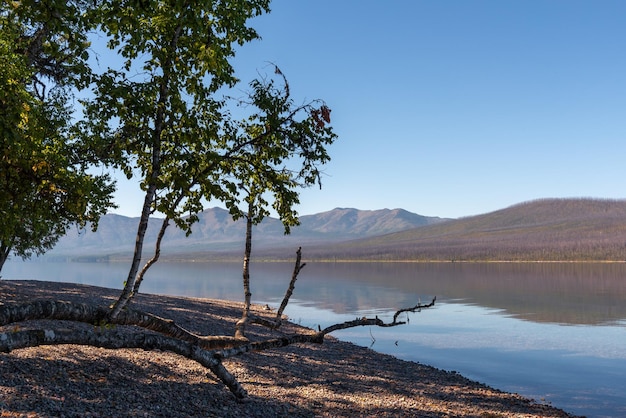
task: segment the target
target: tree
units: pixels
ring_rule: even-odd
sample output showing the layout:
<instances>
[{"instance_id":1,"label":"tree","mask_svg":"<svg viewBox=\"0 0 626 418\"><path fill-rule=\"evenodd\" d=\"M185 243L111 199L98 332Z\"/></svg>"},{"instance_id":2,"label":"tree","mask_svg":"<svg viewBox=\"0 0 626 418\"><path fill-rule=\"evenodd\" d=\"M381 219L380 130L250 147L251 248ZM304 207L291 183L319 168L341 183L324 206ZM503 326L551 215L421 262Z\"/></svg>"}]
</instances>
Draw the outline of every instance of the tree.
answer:
<instances>
[{"instance_id":1,"label":"tree","mask_svg":"<svg viewBox=\"0 0 626 418\"><path fill-rule=\"evenodd\" d=\"M205 201L216 199L225 203L234 218L246 216L250 227L268 215L270 204L279 215L287 231L297 223L298 188L320 183L320 168L329 158L325 147L336 139L330 124L330 110L322 101L295 105L289 94L289 84L276 67L279 83L270 78L252 81L250 94L241 102L251 113L239 121L228 112L228 98L216 99L218 89L235 85L236 80L228 59L234 55L233 46L257 38L256 32L247 26L247 19L269 10L267 0L219 0L211 2L182 2L112 0L84 7L85 28L98 27L109 39L109 47L124 59L119 69L108 68L97 74L90 72L87 80L93 88L93 98L83 99L84 118L69 131L77 135L83 158L90 162L101 162L123 170L130 178L138 172L145 195L133 259L123 291L113 306L94 306L58 301L30 301L0 306L0 326L38 319L51 319L104 325L87 329L67 327L44 330L15 330L0 334L0 351L44 344L84 344L112 348L129 347L168 350L195 360L210 369L241 400L247 392L222 363L223 358L298 343L321 343L327 334L336 330L358 326L395 326L405 323L397 320L400 313L433 306L434 301L398 311L389 324L378 318L361 318L314 332L301 333L263 341L248 342L242 328L233 336L207 336L197 335L164 318L134 309L128 305L146 270L158 257L161 240L170 221L189 233ZM149 214L156 210L165 215L153 258L139 271ZM303 265L299 249L291 282L276 318L253 318L253 321L276 329ZM156 332L123 333L105 325L131 325ZM245 240L251 242L251 231Z\"/></svg>"},{"instance_id":2,"label":"tree","mask_svg":"<svg viewBox=\"0 0 626 418\"><path fill-rule=\"evenodd\" d=\"M242 192L247 210L242 210L235 204L240 199L233 198L229 205L231 214L235 220L243 217L247 220L243 264L244 307L241 320L236 324L236 336L244 337L246 325L249 321L249 312L251 301L250 274L250 263L252 247L252 227L269 215L269 203L265 196L270 194L272 207L278 214L288 235L291 227L300 224L294 205L300 202L298 189L316 184L321 187L320 167L330 159L325 147L337 138L330 126L330 109L320 100L296 106L291 98L287 79L278 67L274 65L274 73L279 77L281 84L267 77L251 82L252 92L244 103L258 110L240 124L241 142L249 144L247 151L242 158L233 159L231 172L238 181L237 193ZM301 270L299 249L292 284ZM285 160L298 160L289 170L285 164Z\"/></svg>"},{"instance_id":3,"label":"tree","mask_svg":"<svg viewBox=\"0 0 626 418\"><path fill-rule=\"evenodd\" d=\"M83 229L89 222L96 229L99 218L113 205L111 199L114 186L107 175L95 175L88 173L89 162L77 152L78 144L71 136L72 113L68 105L73 90L84 87L84 81L89 75L86 52L87 44L83 36L86 22L79 19L82 4L78 1L62 2L3 2L0 11L0 162L0 215L3 221L0 230L0 270L11 253L23 258L42 253L51 248L73 224Z\"/></svg>"},{"instance_id":4,"label":"tree","mask_svg":"<svg viewBox=\"0 0 626 418\"><path fill-rule=\"evenodd\" d=\"M107 156L108 163L122 170L131 178L136 172L141 176L141 188L145 193L132 264L125 282L125 288L113 311L115 317L126 304L133 293L142 256L145 233L151 212L158 211L166 216L165 228L170 219L187 231L202 207L201 200L221 196L223 191L209 182L219 170L219 162L212 159L225 140L219 138L227 134L223 124L223 101L216 99L213 94L222 87L234 85L236 81L229 59L234 53L234 45L240 45L257 37L256 32L245 24L248 19L268 10L269 0L190 2L143 1L138 3L123 0L113 0L102 4L93 14L99 18L99 27L109 38L108 46L124 58L120 69L108 69L94 78L94 99L84 102L86 117L81 129L91 143L101 148L100 156ZM184 220L183 214L191 215Z\"/></svg>"}]
</instances>

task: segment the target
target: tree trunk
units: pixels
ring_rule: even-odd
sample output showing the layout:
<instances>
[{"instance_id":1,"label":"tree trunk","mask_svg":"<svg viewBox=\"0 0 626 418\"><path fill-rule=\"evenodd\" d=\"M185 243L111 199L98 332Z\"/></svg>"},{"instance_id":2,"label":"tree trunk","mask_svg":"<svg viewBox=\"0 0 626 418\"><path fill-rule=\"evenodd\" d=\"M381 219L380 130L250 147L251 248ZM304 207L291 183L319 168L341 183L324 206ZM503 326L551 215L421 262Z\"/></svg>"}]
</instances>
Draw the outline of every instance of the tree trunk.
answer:
<instances>
[{"instance_id":1,"label":"tree trunk","mask_svg":"<svg viewBox=\"0 0 626 418\"><path fill-rule=\"evenodd\" d=\"M0 271L1 273L4 264L8 258L12 247L3 243L0 243Z\"/></svg>"},{"instance_id":2,"label":"tree trunk","mask_svg":"<svg viewBox=\"0 0 626 418\"><path fill-rule=\"evenodd\" d=\"M133 258L129 272L122 292L112 308L111 317L114 318L118 316L121 310L125 307L132 296L135 285L139 265L141 261L144 237L148 226L152 203L156 192L156 185L153 181L149 186L145 196L141 217L139 222ZM160 154L159 151L154 150L152 154ZM156 175L154 171L152 177L155 179Z\"/></svg>"},{"instance_id":3,"label":"tree trunk","mask_svg":"<svg viewBox=\"0 0 626 418\"><path fill-rule=\"evenodd\" d=\"M247 343L248 339L241 339L230 336L201 336L193 333L179 326L174 322L146 312L129 309L125 309L115 318L109 318L109 309L104 307L60 301L41 300L22 304L10 304L0 305L0 326L31 320L65 320L84 323L95 326L111 324L116 325L131 325L153 331L197 345L205 349L216 349L235 346Z\"/></svg>"},{"instance_id":4,"label":"tree trunk","mask_svg":"<svg viewBox=\"0 0 626 418\"><path fill-rule=\"evenodd\" d=\"M111 317L115 318L128 303L132 296L142 255L143 242L149 219L152 204L155 199L158 179L161 174L162 155L161 150L161 136L166 127L166 110L170 96L170 78L179 38L183 27L179 25L175 30L166 55L161 64L163 74L160 80L159 95L156 105L156 113L152 138L151 170L148 180L148 184L137 235L133 259L124 288L120 296L112 308Z\"/></svg>"},{"instance_id":5,"label":"tree trunk","mask_svg":"<svg viewBox=\"0 0 626 418\"><path fill-rule=\"evenodd\" d=\"M80 322L91 326L68 327L66 322L61 329L48 328L33 330L21 330L17 325L11 330L0 333L0 352L9 352L15 349L42 345L75 344L107 348L140 348L146 350L161 350L170 351L196 361L211 370L230 390L237 399L244 399L248 393L222 363L222 359L254 351L260 351L282 347L297 343L323 343L325 336L333 331L361 326L391 327L405 324L397 319L402 313L419 311L435 305L435 298L427 305L419 303L412 307L400 309L393 316L393 322L386 323L378 318L360 318L313 331L281 336L282 337L250 342L244 337L246 322L257 320L250 315L249 263L251 251L252 207L249 207L244 264L244 287L246 294L246 303L242 319L237 323L235 336L203 336L197 335L179 326L172 321L152 314L127 308L112 317L108 307L60 301L36 300L21 304L0 304L0 327L25 321L54 320ZM280 309L281 314L292 294L297 276L304 264L301 264L301 248L299 248L291 282ZM154 332L124 330L107 327L108 324L119 325L130 325ZM272 327L280 325L279 319L259 318L259 322ZM160 231L164 232L167 221Z\"/></svg>"},{"instance_id":6,"label":"tree trunk","mask_svg":"<svg viewBox=\"0 0 626 418\"><path fill-rule=\"evenodd\" d=\"M156 241L155 248L155 252L152 258L147 262L139 273L135 282L133 289L133 295L137 293L145 275L149 268L157 262L160 257L161 249L161 245L162 239L169 224L169 217L166 217L163 221Z\"/></svg>"},{"instance_id":7,"label":"tree trunk","mask_svg":"<svg viewBox=\"0 0 626 418\"><path fill-rule=\"evenodd\" d=\"M277 312L276 319L276 323L280 324L282 316L284 310L288 304L291 296L295 287L295 283L299 274L301 270L306 264L306 263L301 264L301 247L299 247L296 253L296 260L290 283L282 302Z\"/></svg>"},{"instance_id":8,"label":"tree trunk","mask_svg":"<svg viewBox=\"0 0 626 418\"><path fill-rule=\"evenodd\" d=\"M251 300L250 279L250 269L249 271L252 243L253 206L253 200L251 199L249 204L247 218L245 247L243 263L243 277L244 299L244 306L241 319L235 324L235 337L240 338L245 338L245 328L249 321Z\"/></svg>"},{"instance_id":9,"label":"tree trunk","mask_svg":"<svg viewBox=\"0 0 626 418\"><path fill-rule=\"evenodd\" d=\"M142 333L134 334L122 333L110 330L99 332L92 330L43 329L37 330L18 331L0 334L0 352L9 352L14 349L44 345L73 344L115 349L124 348L140 348L144 350L159 350L173 352L195 361L208 368L228 387L235 397L242 399L247 396L247 392L236 379L223 365L220 358L213 353L188 342L173 338L155 334Z\"/></svg>"}]
</instances>

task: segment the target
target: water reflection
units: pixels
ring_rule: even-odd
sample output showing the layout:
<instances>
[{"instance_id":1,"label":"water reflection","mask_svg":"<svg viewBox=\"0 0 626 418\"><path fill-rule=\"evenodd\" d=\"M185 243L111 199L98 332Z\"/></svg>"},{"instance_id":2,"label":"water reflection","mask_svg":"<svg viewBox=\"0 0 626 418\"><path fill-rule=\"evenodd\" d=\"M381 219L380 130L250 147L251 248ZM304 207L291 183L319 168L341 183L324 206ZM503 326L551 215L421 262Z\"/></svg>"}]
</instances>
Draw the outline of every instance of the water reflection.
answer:
<instances>
[{"instance_id":1,"label":"water reflection","mask_svg":"<svg viewBox=\"0 0 626 418\"><path fill-rule=\"evenodd\" d=\"M409 325L387 329L360 328L337 332L337 337L367 346L375 339L374 349L405 359L426 363L447 370L456 370L468 377L501 389L548 401L568 411L593 417L626 416L626 395L622 391L626 365L626 340L624 336L626 321L626 264L522 263L475 264L471 263L313 263L305 267L297 283L292 302L286 311L293 321L314 328L362 316L378 315L388 321L395 309L429 301L435 294L441 303L419 315L412 315ZM150 270L142 287L142 292L243 301L241 263L159 263ZM25 263L12 261L6 264L2 273L5 278L63 281L117 288L121 288L129 266L125 263ZM278 305L284 294L293 268L292 263L256 263L251 266L253 301Z\"/></svg>"},{"instance_id":2,"label":"water reflection","mask_svg":"<svg viewBox=\"0 0 626 418\"><path fill-rule=\"evenodd\" d=\"M304 268L296 286L295 298L339 314L352 314L367 310L393 310L420 302L428 302L435 294L440 301L457 301L500 310L505 314L529 321L577 325L617 324L626 319L626 263L311 263ZM141 290L150 293L243 300L240 263L160 263L151 268ZM2 273L5 278L65 281L117 288L121 288L126 276L128 265L123 263L27 263L12 261L7 263ZM291 263L257 263L252 265L253 295L254 300L279 300L284 294L293 267Z\"/></svg>"},{"instance_id":3,"label":"water reflection","mask_svg":"<svg viewBox=\"0 0 626 418\"><path fill-rule=\"evenodd\" d=\"M615 323L626 318L626 264L621 263L399 263L344 263L340 264L316 264L311 267L311 282L325 284L329 282L336 286L340 280L343 287L349 283L357 283L350 289L356 293L343 300L344 294L340 295L347 310L361 310L367 305L379 308L396 306L400 302L405 305L413 304L416 299L427 300L436 294L439 300L456 300L496 309L525 320L566 324L606 324ZM315 291L312 287L306 290Z\"/></svg>"}]
</instances>

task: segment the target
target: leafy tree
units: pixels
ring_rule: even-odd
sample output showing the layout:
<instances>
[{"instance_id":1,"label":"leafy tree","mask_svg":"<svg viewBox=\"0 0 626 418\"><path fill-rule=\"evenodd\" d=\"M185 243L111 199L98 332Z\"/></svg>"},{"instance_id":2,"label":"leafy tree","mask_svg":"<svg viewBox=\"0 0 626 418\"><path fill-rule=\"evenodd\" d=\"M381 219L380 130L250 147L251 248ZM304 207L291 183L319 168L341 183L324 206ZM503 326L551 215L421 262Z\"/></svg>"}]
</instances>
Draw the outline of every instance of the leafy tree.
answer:
<instances>
[{"instance_id":1,"label":"leafy tree","mask_svg":"<svg viewBox=\"0 0 626 418\"><path fill-rule=\"evenodd\" d=\"M87 116L82 127L94 144L98 144L110 164L122 170L130 177L139 173L145 194L133 258L122 294L111 313L115 317L138 289L146 271L159 257L161 240L171 220L189 233L205 201L220 200L226 203L234 217L240 217L240 184L250 184L254 189L255 224L268 213L262 193L270 190L274 195L274 207L288 227L295 224L297 217L293 207L298 201L297 187L319 181L319 165L329 160L324 145L332 143L334 136L329 126L329 110L324 104L314 102L295 107L289 96L286 82L282 91L273 81L259 80L252 83L249 98L241 103L257 110L243 121L233 121L228 112L227 99L215 97L220 88L234 85L236 80L228 59L234 55L233 46L257 38L256 32L245 24L249 18L268 10L268 1L255 0L244 2L221 1L191 6L187 3L144 2L138 9L126 2L114 1L104 4L98 12L101 28L109 37L109 47L125 58L119 69L110 68L95 77L94 99L85 102ZM154 255L140 272L145 233L151 213L156 211L165 214ZM287 160L298 159L301 167L293 172L283 166Z\"/></svg>"},{"instance_id":2,"label":"leafy tree","mask_svg":"<svg viewBox=\"0 0 626 418\"><path fill-rule=\"evenodd\" d=\"M47 16L40 29L1 30L3 51L9 59L18 58L19 65L4 64L7 71L3 83L14 91L1 97L0 105L12 110L0 118L8 133L1 138L17 138L2 156L3 164L18 171L2 170L8 185L13 186L16 178L26 172L34 179L19 197L18 206L30 198L54 196L42 203L54 202L60 210L72 210L73 219L82 222L109 204L106 177L81 176L88 165L101 161L122 170L130 177L139 174L145 195L134 255L125 287L114 306L95 306L57 301L30 301L0 306L0 326L38 319L66 320L93 324L134 325L157 333L121 332L113 328L96 329L67 327L47 331L14 329L0 334L0 351L45 344L84 344L112 348L165 349L195 360L210 369L239 398L245 398L247 392L222 363L222 359L252 351L257 351L299 343L321 343L330 331L364 325L395 326L402 312L419 310L435 303L399 310L389 324L377 318L361 318L311 333L301 333L263 341L248 342L241 327L235 336L205 336L192 333L169 320L126 306L140 283L139 277L158 257L161 239L170 220L189 234L205 201L216 199L225 203L234 218L246 217L249 226L262 221L273 206L288 230L297 223L298 188L320 183L320 167L330 159L325 148L336 139L330 125L330 111L322 101L295 105L290 97L288 83L277 68L278 84L271 77L253 81L246 99L239 102L250 114L240 121L228 114L228 98L215 98L220 88L234 86L237 81L229 61L236 45L257 38L256 32L247 26L248 19L269 10L269 0L219 0L208 2L141 0L113 0L91 3L74 0L64 6L56 1L12 3L24 16ZM108 46L122 57L121 67L94 74L86 66L84 29L97 28L109 38ZM149 215L155 211L165 214L154 256L138 276ZM84 119L72 127L67 102L70 88L83 88L87 83L93 87L93 98L84 99ZM251 318L255 322L277 328L302 264L299 250L291 283L276 318ZM43 95L32 86L48 86L35 78L39 73L57 85L56 94ZM30 40L27 54L10 48L14 40ZM39 41L39 35L60 41L58 48ZM22 147L25 151L19 166L12 159ZM3 210L17 200L4 197L1 202ZM92 180L101 180L101 195L89 187L99 185ZM7 7L3 14L19 22ZM70 12L79 18L60 18ZM78 34L67 32L72 26Z\"/></svg>"},{"instance_id":3,"label":"leafy tree","mask_svg":"<svg viewBox=\"0 0 626 418\"><path fill-rule=\"evenodd\" d=\"M80 19L82 2L44 2L26 1L21 2L3 2L0 8L0 186L0 215L2 219L0 230L0 270L11 252L23 258L42 253L51 248L72 224L84 228L89 222L95 230L101 215L112 206L111 198L114 188L107 175L88 174L89 161L76 151L78 145L71 135L72 114L68 104L73 91L82 87L90 74L86 62L88 45L84 36L87 22Z\"/></svg>"},{"instance_id":4,"label":"leafy tree","mask_svg":"<svg viewBox=\"0 0 626 418\"><path fill-rule=\"evenodd\" d=\"M330 110L321 100L296 106L290 96L289 84L280 69L274 66L279 82L267 77L260 80L254 80L250 85L252 89L248 99L242 103L257 110L239 124L239 143L247 143L241 156L228 161L230 166L229 174L238 182L236 191L227 203L234 219L246 218L246 232L243 262L244 307L241 320L236 325L236 335L243 338L248 321L251 301L250 276L250 263L252 247L252 228L270 214L267 194L271 199L271 206L278 214L284 225L286 234L290 232L290 227L300 224L294 207L299 201L298 189L316 184L321 185L320 167L330 159L324 146L332 143L336 137L330 126ZM293 282L301 268L298 257ZM246 210L241 210L238 204L242 196Z\"/></svg>"},{"instance_id":5,"label":"leafy tree","mask_svg":"<svg viewBox=\"0 0 626 418\"><path fill-rule=\"evenodd\" d=\"M124 59L120 69L110 68L95 77L94 99L85 102L87 119L81 127L93 144L101 148L100 156L107 156L109 163L122 170L131 178L137 172L141 178L141 187L145 194L133 258L123 293L113 309L113 316L117 315L133 294L143 250L143 242L150 214L157 210L188 232L195 213L201 210L201 197L209 199L222 192L210 186L200 190L202 183L216 171L215 162L207 158L215 153L222 132L223 102L212 97L220 87L234 85L236 81L229 60L234 54L234 47L256 38L256 32L245 24L248 19L269 10L267 0L192 2L180 2L111 0L95 10L101 30L109 37L108 46ZM186 221L182 218L185 213L193 215ZM201 174L206 178L194 177Z\"/></svg>"}]
</instances>

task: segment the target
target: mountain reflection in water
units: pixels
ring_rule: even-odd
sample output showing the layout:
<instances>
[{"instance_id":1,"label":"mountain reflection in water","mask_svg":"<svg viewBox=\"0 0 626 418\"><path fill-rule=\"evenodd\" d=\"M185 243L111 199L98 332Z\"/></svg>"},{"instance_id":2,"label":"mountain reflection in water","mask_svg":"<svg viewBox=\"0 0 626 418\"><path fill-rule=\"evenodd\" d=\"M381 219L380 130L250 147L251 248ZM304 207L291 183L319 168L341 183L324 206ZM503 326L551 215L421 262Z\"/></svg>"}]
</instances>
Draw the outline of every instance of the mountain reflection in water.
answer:
<instances>
[{"instance_id":1,"label":"mountain reflection in water","mask_svg":"<svg viewBox=\"0 0 626 418\"><path fill-rule=\"evenodd\" d=\"M626 318L626 263L353 263L310 263L303 269L296 285L294 297L306 303L341 314L372 310L392 310L413 305L419 300L426 303L435 295L440 301L459 302L501 310L507 315L530 321L577 325L598 325L618 323ZM148 273L141 290L146 293L242 300L241 263L168 263L156 263ZM117 288L121 288L129 266L125 263L57 263L9 261L2 272L3 277L10 279L30 279L71 282ZM251 269L253 299L265 301L282 298L291 275L292 263L253 263Z\"/></svg>"},{"instance_id":2,"label":"mountain reflection in water","mask_svg":"<svg viewBox=\"0 0 626 418\"><path fill-rule=\"evenodd\" d=\"M535 398L574 413L591 417L626 416L626 395L623 391L626 368L626 263L310 263L301 271L290 306L285 310L293 321L311 327L324 326L362 316L378 315L388 321L395 310L431 300L434 295L439 300L435 307L419 314L410 314L410 325L390 328L357 328L336 333L336 337L363 345L374 344L374 349L408 360L423 362L447 370L455 370L468 377L501 389ZM148 293L225 299L243 301L241 263L158 263L147 274L141 290ZM128 267L127 263L54 263L9 261L2 272L4 278L73 282L121 289ZM253 263L251 269L253 301L278 306L286 290L293 268L293 263Z\"/></svg>"},{"instance_id":3,"label":"mountain reflection in water","mask_svg":"<svg viewBox=\"0 0 626 418\"><path fill-rule=\"evenodd\" d=\"M524 320L576 325L595 325L616 323L626 318L626 263L345 263L333 265L313 265L309 273L313 276L310 281L335 289L325 294L331 299L324 298L331 307L343 306L347 311L361 310L370 307L382 308L399 306L399 302L407 306L415 302L416 297L427 300L436 295L439 300L454 300L500 310ZM336 291L336 286L352 282L360 284L351 288L356 294L351 296ZM367 283L370 288L358 289ZM302 286L308 286L303 280Z\"/></svg>"}]
</instances>

